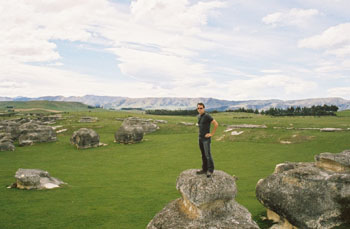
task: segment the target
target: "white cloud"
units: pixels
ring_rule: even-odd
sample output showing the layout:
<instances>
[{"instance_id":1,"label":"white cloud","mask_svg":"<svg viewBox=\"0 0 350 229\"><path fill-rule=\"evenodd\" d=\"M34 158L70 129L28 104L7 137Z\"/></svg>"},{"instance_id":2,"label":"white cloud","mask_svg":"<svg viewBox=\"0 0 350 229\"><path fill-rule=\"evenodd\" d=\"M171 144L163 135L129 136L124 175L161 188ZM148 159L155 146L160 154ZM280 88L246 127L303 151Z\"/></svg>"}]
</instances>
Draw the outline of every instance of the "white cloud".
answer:
<instances>
[{"instance_id":1,"label":"white cloud","mask_svg":"<svg viewBox=\"0 0 350 229\"><path fill-rule=\"evenodd\" d=\"M290 10L282 12L278 12L270 14L264 17L262 20L265 24L268 24L274 26L296 26L303 27L315 16L319 14L319 11L316 9L300 9L294 8Z\"/></svg>"},{"instance_id":2,"label":"white cloud","mask_svg":"<svg viewBox=\"0 0 350 229\"><path fill-rule=\"evenodd\" d=\"M264 99L273 98L288 99L305 97L317 88L317 84L313 82L290 76L286 75L276 74L271 75L266 75L245 80L232 80L230 83L230 93L234 98L243 99L249 99L253 98L258 99Z\"/></svg>"},{"instance_id":3,"label":"white cloud","mask_svg":"<svg viewBox=\"0 0 350 229\"><path fill-rule=\"evenodd\" d=\"M31 1L19 0L15 5L11 2L2 3L0 10L0 32L6 36L0 36L0 55L18 63L31 62L54 62L57 67L61 62L57 62L61 57L53 40L83 41L93 43L99 43L103 38L109 46L108 50L113 52L121 63L118 64L122 73L140 80L157 84L161 81L165 83L187 77L198 77L205 73L205 67L198 56L201 51L214 50L218 47L215 39L221 38L221 36L208 30L203 31L213 10L226 6L222 1L212 1L193 3L187 0L172 1L158 0L140 0L131 2L130 9L126 10L118 5L105 0L97 1L90 0L68 1Z\"/></svg>"},{"instance_id":4,"label":"white cloud","mask_svg":"<svg viewBox=\"0 0 350 229\"><path fill-rule=\"evenodd\" d=\"M260 71L263 73L271 73L269 74L277 73L281 73L282 71L278 69L264 69Z\"/></svg>"},{"instance_id":5,"label":"white cloud","mask_svg":"<svg viewBox=\"0 0 350 229\"><path fill-rule=\"evenodd\" d=\"M341 97L345 99L350 99L350 87L335 87L337 88L332 88L327 90L327 95L330 97Z\"/></svg>"},{"instance_id":6,"label":"white cloud","mask_svg":"<svg viewBox=\"0 0 350 229\"><path fill-rule=\"evenodd\" d=\"M308 4L298 4L302 9L281 10L286 8L282 3L270 5L252 0L239 0L234 3L227 0L209 0L203 1L181 0L135 0L128 3L118 3L105 0L49 0L17 0L16 3L4 0L0 4L0 92L3 96L32 95L73 95L92 94L123 95L133 97L156 96L216 97L225 99L274 98L302 97L312 90L316 90L318 85L305 79L316 72L321 77L335 71L338 76L346 76L350 67L346 57L350 55L349 23L343 23L335 26L318 35L307 38L299 42L299 47L321 50L327 57L313 59L293 46L296 42L295 37L300 37L300 30L294 35L295 29L288 26L306 26L318 18L325 8L317 8L318 1ZM114 54L116 59L115 64L120 69L113 80L104 80L101 75L90 75L64 70L67 66L57 40L81 47L85 51L91 47ZM258 22L264 14L263 23L274 26L285 26L283 34L278 30L267 30ZM244 18L239 18L242 5L244 5ZM277 12L268 15L267 9ZM27 63L39 62L36 67ZM256 7L262 4L273 7ZM336 55L337 59L325 58ZM82 69L84 65L76 67Z\"/></svg>"},{"instance_id":7,"label":"white cloud","mask_svg":"<svg viewBox=\"0 0 350 229\"><path fill-rule=\"evenodd\" d=\"M304 40L299 41L299 46L300 48L323 49L330 50L327 52L338 51L336 50L341 51L341 49L345 47L346 51L347 50L349 49L350 41L350 23L345 23L335 26L331 27L326 30L321 34L307 38L303 39Z\"/></svg>"}]
</instances>

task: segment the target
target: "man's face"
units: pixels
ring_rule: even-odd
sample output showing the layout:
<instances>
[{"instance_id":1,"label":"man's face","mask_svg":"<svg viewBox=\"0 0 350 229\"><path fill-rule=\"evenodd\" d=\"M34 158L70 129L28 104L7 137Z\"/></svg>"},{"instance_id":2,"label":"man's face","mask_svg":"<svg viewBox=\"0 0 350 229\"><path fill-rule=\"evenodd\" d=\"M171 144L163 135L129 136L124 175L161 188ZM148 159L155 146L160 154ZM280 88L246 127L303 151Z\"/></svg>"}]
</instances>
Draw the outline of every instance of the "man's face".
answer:
<instances>
[{"instance_id":1,"label":"man's face","mask_svg":"<svg viewBox=\"0 0 350 229\"><path fill-rule=\"evenodd\" d=\"M202 105L198 105L197 108L198 113L200 114L204 114L205 113L205 109Z\"/></svg>"}]
</instances>

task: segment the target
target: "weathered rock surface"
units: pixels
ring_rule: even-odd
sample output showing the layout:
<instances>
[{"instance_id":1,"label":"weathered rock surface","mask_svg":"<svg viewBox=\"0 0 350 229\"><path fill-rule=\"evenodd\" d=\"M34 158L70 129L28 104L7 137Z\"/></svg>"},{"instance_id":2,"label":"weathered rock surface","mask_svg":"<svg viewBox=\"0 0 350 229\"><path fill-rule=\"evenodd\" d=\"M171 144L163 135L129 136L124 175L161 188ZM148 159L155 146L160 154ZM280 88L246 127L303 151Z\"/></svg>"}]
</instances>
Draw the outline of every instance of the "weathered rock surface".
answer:
<instances>
[{"instance_id":1,"label":"weathered rock surface","mask_svg":"<svg viewBox=\"0 0 350 229\"><path fill-rule=\"evenodd\" d=\"M79 121L79 122L86 123L91 123L99 121L98 120L98 118L96 117L81 117Z\"/></svg>"},{"instance_id":2,"label":"weathered rock surface","mask_svg":"<svg viewBox=\"0 0 350 229\"><path fill-rule=\"evenodd\" d=\"M146 229L158 229L187 228L196 229L203 228L248 229L259 228L257 224L252 220L251 215L247 209L236 202L234 198L237 192L235 178L222 171L215 170L212 177L208 178L204 175L197 175L195 169L190 169L181 173L177 180L176 188L180 191L182 197L171 202L151 220Z\"/></svg>"},{"instance_id":3,"label":"weathered rock surface","mask_svg":"<svg viewBox=\"0 0 350 229\"><path fill-rule=\"evenodd\" d=\"M346 150L338 154L327 153L322 153L319 155L315 155L316 166L324 169L330 171L345 173L350 173L350 150Z\"/></svg>"},{"instance_id":4,"label":"weathered rock surface","mask_svg":"<svg viewBox=\"0 0 350 229\"><path fill-rule=\"evenodd\" d=\"M123 120L122 126L127 127L140 127L142 128L144 133L149 133L154 132L159 129L158 125L154 123L152 119L144 119L136 117L130 117Z\"/></svg>"},{"instance_id":5,"label":"weathered rock surface","mask_svg":"<svg viewBox=\"0 0 350 229\"><path fill-rule=\"evenodd\" d=\"M19 127L22 124L13 120L2 120L0 124L0 130L1 132L5 132L11 134L11 138L14 140L18 139L18 138L20 134Z\"/></svg>"},{"instance_id":6,"label":"weathered rock surface","mask_svg":"<svg viewBox=\"0 0 350 229\"><path fill-rule=\"evenodd\" d=\"M28 122L19 126L19 130L20 134L18 139L20 147L21 146L30 145L36 142L52 142L57 140L56 135L56 133L51 126L42 125L37 122Z\"/></svg>"},{"instance_id":7,"label":"weathered rock surface","mask_svg":"<svg viewBox=\"0 0 350 229\"><path fill-rule=\"evenodd\" d=\"M256 187L256 195L258 199L268 210L268 218L280 223L275 228L323 228L328 229L346 223L350 223L350 151L345 151L338 154L323 153L319 155L315 156L316 163L294 163L288 162L277 165L274 173L265 179L259 180Z\"/></svg>"},{"instance_id":8,"label":"weathered rock surface","mask_svg":"<svg viewBox=\"0 0 350 229\"><path fill-rule=\"evenodd\" d=\"M167 124L168 122L169 121L163 120L154 120L155 123Z\"/></svg>"},{"instance_id":9,"label":"weathered rock surface","mask_svg":"<svg viewBox=\"0 0 350 229\"><path fill-rule=\"evenodd\" d=\"M14 151L15 149L11 135L12 134L6 133L0 133L0 151Z\"/></svg>"},{"instance_id":10,"label":"weathered rock surface","mask_svg":"<svg viewBox=\"0 0 350 229\"><path fill-rule=\"evenodd\" d=\"M229 129L233 129L248 128L267 128L267 126L266 125L262 125L246 124L238 124L236 125L230 125L226 128Z\"/></svg>"},{"instance_id":11,"label":"weathered rock surface","mask_svg":"<svg viewBox=\"0 0 350 229\"><path fill-rule=\"evenodd\" d=\"M16 187L20 189L48 189L57 188L66 183L56 178L50 176L48 172L46 171L41 170L37 169L25 169L19 168L15 174L16 182L12 187Z\"/></svg>"},{"instance_id":12,"label":"weathered rock surface","mask_svg":"<svg viewBox=\"0 0 350 229\"><path fill-rule=\"evenodd\" d=\"M144 135L144 131L142 127L140 126L126 126L122 125L115 133L115 142L126 144L130 144L137 143L142 141Z\"/></svg>"},{"instance_id":13,"label":"weathered rock surface","mask_svg":"<svg viewBox=\"0 0 350 229\"><path fill-rule=\"evenodd\" d=\"M81 128L73 133L70 139L71 144L75 145L78 149L83 149L96 147L100 146L100 138L98 134L94 130L86 128Z\"/></svg>"},{"instance_id":14,"label":"weathered rock surface","mask_svg":"<svg viewBox=\"0 0 350 229\"><path fill-rule=\"evenodd\" d=\"M320 131L323 132L334 132L341 131L344 129L340 128L321 128Z\"/></svg>"}]
</instances>

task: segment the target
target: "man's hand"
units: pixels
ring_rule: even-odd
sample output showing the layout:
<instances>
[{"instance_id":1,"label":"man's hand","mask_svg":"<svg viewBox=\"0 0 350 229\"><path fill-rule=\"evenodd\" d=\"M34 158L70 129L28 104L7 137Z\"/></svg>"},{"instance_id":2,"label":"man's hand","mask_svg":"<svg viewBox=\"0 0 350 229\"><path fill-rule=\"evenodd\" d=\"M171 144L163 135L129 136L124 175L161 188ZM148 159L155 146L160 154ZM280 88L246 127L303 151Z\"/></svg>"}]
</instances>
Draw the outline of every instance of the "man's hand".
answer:
<instances>
[{"instance_id":1,"label":"man's hand","mask_svg":"<svg viewBox=\"0 0 350 229\"><path fill-rule=\"evenodd\" d=\"M207 133L205 136L205 138L209 138L213 136L211 133Z\"/></svg>"}]
</instances>

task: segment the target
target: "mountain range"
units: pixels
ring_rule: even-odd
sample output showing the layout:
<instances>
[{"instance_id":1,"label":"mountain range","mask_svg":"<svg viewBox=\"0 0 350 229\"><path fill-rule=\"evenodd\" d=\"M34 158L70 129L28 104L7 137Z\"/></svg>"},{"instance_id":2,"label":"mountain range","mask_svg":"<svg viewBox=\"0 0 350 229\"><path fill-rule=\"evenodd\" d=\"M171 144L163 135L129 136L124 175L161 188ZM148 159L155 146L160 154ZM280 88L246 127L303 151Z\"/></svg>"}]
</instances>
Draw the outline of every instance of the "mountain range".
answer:
<instances>
[{"instance_id":1,"label":"mountain range","mask_svg":"<svg viewBox=\"0 0 350 229\"><path fill-rule=\"evenodd\" d=\"M0 101L32 101L36 100L59 101L80 102L92 106L100 106L106 109L123 109L127 108L156 109L169 109L173 110L180 109L195 109L197 102L203 102L208 110L216 110L223 111L231 108L232 110L240 108L251 109L266 110L272 107L280 108L295 107L310 107L314 105L335 105L339 107L339 110L343 110L350 109L350 100L346 100L342 98L317 98L297 100L280 100L276 99L266 100L253 100L235 101L223 100L212 98L184 98L168 97L130 98L126 97L106 96L87 95L83 96L71 96L67 97L61 96L49 96L33 98L23 97L17 97L13 98L7 97L0 97Z\"/></svg>"}]
</instances>

